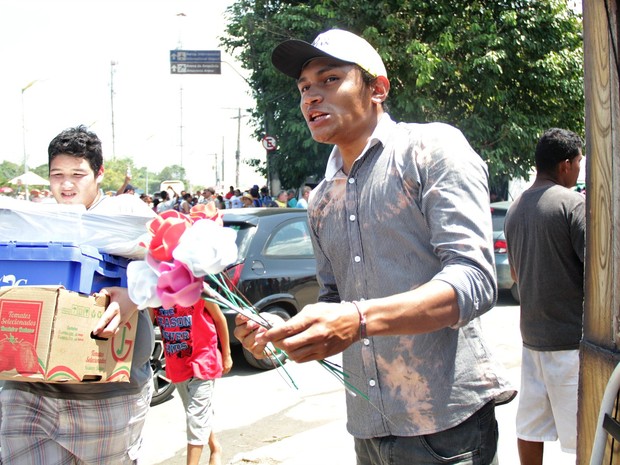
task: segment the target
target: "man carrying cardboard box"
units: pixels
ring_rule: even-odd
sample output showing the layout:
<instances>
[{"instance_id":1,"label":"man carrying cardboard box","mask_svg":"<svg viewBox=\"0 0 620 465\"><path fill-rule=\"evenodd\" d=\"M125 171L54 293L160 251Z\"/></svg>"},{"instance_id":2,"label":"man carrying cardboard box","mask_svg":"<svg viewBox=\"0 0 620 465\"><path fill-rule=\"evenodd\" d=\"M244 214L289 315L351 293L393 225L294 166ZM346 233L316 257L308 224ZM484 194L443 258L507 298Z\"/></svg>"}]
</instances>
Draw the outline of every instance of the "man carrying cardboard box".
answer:
<instances>
[{"instance_id":1,"label":"man carrying cardboard box","mask_svg":"<svg viewBox=\"0 0 620 465\"><path fill-rule=\"evenodd\" d=\"M154 342L152 328L147 312L140 310L129 383L56 384L7 381L0 393L0 402L2 423L0 427L1 463L13 465L39 465L73 463L108 465L136 464L141 443L141 434L152 393L152 372L149 361ZM101 141L83 125L63 131L52 140L48 148L51 191L57 202L65 204L82 204L90 211L107 214L133 214L152 218L155 214L138 197L124 196L118 198L105 196L99 187L104 175ZM110 304L93 330L94 334L101 337L110 337L138 310L128 297L126 289L113 287L101 290L110 296Z\"/></svg>"}]
</instances>

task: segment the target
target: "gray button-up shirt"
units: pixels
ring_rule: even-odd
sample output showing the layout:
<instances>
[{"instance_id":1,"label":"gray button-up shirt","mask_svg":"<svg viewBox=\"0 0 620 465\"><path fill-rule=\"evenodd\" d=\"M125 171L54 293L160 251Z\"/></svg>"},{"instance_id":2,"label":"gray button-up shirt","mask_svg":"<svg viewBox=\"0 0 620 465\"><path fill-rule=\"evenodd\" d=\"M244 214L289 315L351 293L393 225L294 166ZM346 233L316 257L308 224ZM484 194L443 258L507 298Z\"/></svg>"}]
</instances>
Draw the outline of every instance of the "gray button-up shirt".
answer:
<instances>
[{"instance_id":1,"label":"gray button-up shirt","mask_svg":"<svg viewBox=\"0 0 620 465\"><path fill-rule=\"evenodd\" d=\"M457 425L492 399L510 398L515 393L500 376L481 337L478 316L494 306L497 294L492 243L492 231L486 165L472 149L460 131L446 124L397 124L384 114L362 154L354 163L348 176L342 172L342 159L336 147L331 154L324 179L313 192L309 207L309 217L317 260L317 271L321 289L319 301L335 302L379 298L412 290L431 280L441 280L450 284L457 292L460 317L456 326L426 334L370 337L353 345L344 352L343 363L349 381L369 398L347 394L348 431L356 437L411 436L434 433Z\"/></svg>"}]
</instances>

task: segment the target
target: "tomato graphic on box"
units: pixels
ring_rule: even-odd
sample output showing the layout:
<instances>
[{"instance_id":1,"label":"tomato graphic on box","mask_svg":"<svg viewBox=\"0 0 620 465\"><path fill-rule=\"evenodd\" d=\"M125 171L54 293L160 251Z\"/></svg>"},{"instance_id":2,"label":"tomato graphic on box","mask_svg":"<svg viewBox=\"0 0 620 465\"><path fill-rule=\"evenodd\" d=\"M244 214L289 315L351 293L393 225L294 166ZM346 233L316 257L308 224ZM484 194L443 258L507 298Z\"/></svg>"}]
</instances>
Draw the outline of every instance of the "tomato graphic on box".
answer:
<instances>
[{"instance_id":1,"label":"tomato graphic on box","mask_svg":"<svg viewBox=\"0 0 620 465\"><path fill-rule=\"evenodd\" d=\"M42 373L42 370L39 364L35 347L30 342L22 341L15 344L17 348L16 367L17 372L22 375L27 376L35 374Z\"/></svg>"},{"instance_id":2,"label":"tomato graphic on box","mask_svg":"<svg viewBox=\"0 0 620 465\"><path fill-rule=\"evenodd\" d=\"M41 372L36 350L38 340L43 302L38 301L14 300L1 300L0 305L0 372L4 371L17 370L19 374L26 376Z\"/></svg>"},{"instance_id":3,"label":"tomato graphic on box","mask_svg":"<svg viewBox=\"0 0 620 465\"><path fill-rule=\"evenodd\" d=\"M14 345L10 341L7 337L6 339L0 340L0 372L12 370L16 368L16 349Z\"/></svg>"},{"instance_id":4,"label":"tomato graphic on box","mask_svg":"<svg viewBox=\"0 0 620 465\"><path fill-rule=\"evenodd\" d=\"M23 340L19 341L12 337L0 340L0 372L15 370L21 375L26 376L42 373L42 370L38 360L35 347L29 342Z\"/></svg>"},{"instance_id":5,"label":"tomato graphic on box","mask_svg":"<svg viewBox=\"0 0 620 465\"><path fill-rule=\"evenodd\" d=\"M44 302L32 300L0 300L0 336L4 336L8 337L12 334L16 339L27 342L34 347L37 345L39 333L41 316Z\"/></svg>"}]
</instances>

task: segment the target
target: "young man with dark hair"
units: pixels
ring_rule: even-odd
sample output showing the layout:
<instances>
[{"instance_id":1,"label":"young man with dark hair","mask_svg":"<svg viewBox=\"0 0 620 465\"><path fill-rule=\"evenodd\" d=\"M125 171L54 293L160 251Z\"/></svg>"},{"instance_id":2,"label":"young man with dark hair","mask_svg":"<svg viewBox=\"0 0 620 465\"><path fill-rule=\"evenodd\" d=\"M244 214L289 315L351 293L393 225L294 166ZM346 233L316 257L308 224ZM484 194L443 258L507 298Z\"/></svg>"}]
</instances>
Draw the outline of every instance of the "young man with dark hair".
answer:
<instances>
[{"instance_id":1,"label":"young man with dark hair","mask_svg":"<svg viewBox=\"0 0 620 465\"><path fill-rule=\"evenodd\" d=\"M1 462L7 465L41 465L56 464L123 465L136 464L141 444L141 434L153 389L150 359L154 343L152 327L147 311L140 311L129 383L91 383L75 384L18 382L6 381L0 395L2 414L2 423L0 428ZM58 203L84 205L88 211L107 214L132 214L147 218L155 216L152 210L136 196L108 197L99 189L104 173L101 141L83 125L60 132L49 144L49 168L51 192ZM104 292L110 295L110 304L93 330L95 335L108 338L138 310L128 297L126 289L109 287Z\"/></svg>"},{"instance_id":2,"label":"young man with dark hair","mask_svg":"<svg viewBox=\"0 0 620 465\"><path fill-rule=\"evenodd\" d=\"M553 128L545 132L538 141L535 153L537 174L534 183L509 207L504 226L512 275L519 287L521 312L520 323L522 339L521 390L516 422L519 455L522 465L542 464L543 460L544 441L560 440L562 451L576 453L579 362L579 347L582 336L584 260L585 240L585 197L572 189L578 180L582 155L582 140L574 133L565 129Z\"/></svg>"},{"instance_id":3,"label":"young man with dark hair","mask_svg":"<svg viewBox=\"0 0 620 465\"><path fill-rule=\"evenodd\" d=\"M277 46L271 57L275 67L297 81L301 111L315 141L335 145L328 162L324 180L314 189L308 211L320 285L319 302L306 307L287 322L275 321L272 329L267 330L239 315L235 335L249 351L260 358L267 343L272 343L298 362L319 360L342 351L347 380L363 395L347 396L348 430L354 437L358 465L385 464L395 465L495 463L498 432L494 412L496 401L506 401L515 395L499 375L481 336L478 317L494 306L497 295L493 258L492 233L486 165L456 128L443 124L396 124L384 110L390 86L383 60L369 43L352 33L335 29L320 34L313 43L290 39Z\"/></svg>"}]
</instances>

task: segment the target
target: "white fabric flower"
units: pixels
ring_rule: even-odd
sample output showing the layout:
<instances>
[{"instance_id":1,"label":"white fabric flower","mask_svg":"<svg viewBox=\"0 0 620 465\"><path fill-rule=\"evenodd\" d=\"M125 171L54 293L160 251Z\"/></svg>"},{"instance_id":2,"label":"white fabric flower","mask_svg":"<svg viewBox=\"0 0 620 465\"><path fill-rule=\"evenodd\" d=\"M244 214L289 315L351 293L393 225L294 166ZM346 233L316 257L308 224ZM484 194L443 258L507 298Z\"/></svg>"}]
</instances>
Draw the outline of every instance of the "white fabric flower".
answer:
<instances>
[{"instance_id":1,"label":"white fabric flower","mask_svg":"<svg viewBox=\"0 0 620 465\"><path fill-rule=\"evenodd\" d=\"M210 274L216 274L222 271L237 260L236 231L230 228L217 225L214 221L207 219L202 219L195 222L192 227L185 231L181 237L178 245L173 252L173 257L187 266L195 277L200 277Z\"/></svg>"},{"instance_id":2,"label":"white fabric flower","mask_svg":"<svg viewBox=\"0 0 620 465\"><path fill-rule=\"evenodd\" d=\"M152 307L161 307L161 301L157 294L157 283L159 276L145 261L131 261L127 267L127 282L129 298L135 303L140 310Z\"/></svg>"}]
</instances>

